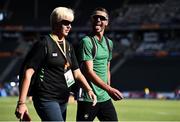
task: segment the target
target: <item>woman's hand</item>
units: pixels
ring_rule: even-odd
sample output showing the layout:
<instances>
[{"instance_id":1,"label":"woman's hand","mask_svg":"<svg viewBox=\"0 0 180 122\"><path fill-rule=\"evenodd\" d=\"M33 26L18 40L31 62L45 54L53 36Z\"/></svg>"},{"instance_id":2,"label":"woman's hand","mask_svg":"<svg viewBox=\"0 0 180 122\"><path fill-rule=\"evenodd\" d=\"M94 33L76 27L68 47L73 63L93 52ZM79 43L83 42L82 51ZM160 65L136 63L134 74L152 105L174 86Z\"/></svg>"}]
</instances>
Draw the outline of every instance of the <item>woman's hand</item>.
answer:
<instances>
[{"instance_id":1,"label":"woman's hand","mask_svg":"<svg viewBox=\"0 0 180 122\"><path fill-rule=\"evenodd\" d=\"M95 106L97 102L97 98L93 91L91 90L89 90L88 93L89 97L93 100L93 102L92 106Z\"/></svg>"},{"instance_id":2,"label":"woman's hand","mask_svg":"<svg viewBox=\"0 0 180 122\"><path fill-rule=\"evenodd\" d=\"M25 103L18 103L15 111L15 114L18 119L22 119L25 112L28 113L28 109Z\"/></svg>"}]
</instances>

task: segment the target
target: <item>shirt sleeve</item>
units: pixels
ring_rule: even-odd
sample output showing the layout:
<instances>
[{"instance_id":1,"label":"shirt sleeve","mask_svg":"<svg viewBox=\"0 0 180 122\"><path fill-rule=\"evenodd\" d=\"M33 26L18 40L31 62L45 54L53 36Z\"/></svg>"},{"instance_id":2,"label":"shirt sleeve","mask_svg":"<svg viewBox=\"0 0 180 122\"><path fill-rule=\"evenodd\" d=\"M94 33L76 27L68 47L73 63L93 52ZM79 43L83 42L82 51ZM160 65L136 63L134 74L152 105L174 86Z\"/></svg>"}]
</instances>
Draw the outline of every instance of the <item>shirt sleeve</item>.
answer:
<instances>
[{"instance_id":1,"label":"shirt sleeve","mask_svg":"<svg viewBox=\"0 0 180 122\"><path fill-rule=\"evenodd\" d=\"M86 37L82 39L80 43L79 51L79 55L80 61L84 61L93 60L92 51L93 46L91 42L89 37Z\"/></svg>"},{"instance_id":2,"label":"shirt sleeve","mask_svg":"<svg viewBox=\"0 0 180 122\"><path fill-rule=\"evenodd\" d=\"M30 50L27 55L26 60L27 60L26 67L29 68L33 68L36 72L37 70L42 63L45 58L46 53L45 48L45 40L40 40L42 41L37 41Z\"/></svg>"}]
</instances>

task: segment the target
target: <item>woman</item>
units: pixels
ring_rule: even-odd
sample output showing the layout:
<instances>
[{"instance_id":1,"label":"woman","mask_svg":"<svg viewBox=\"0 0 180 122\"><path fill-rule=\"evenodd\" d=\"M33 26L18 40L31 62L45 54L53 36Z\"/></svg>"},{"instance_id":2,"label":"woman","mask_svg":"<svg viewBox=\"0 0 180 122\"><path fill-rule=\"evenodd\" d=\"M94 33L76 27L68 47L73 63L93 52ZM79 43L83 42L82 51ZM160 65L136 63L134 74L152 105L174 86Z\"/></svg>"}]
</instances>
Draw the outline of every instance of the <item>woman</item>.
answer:
<instances>
[{"instance_id":1,"label":"woman","mask_svg":"<svg viewBox=\"0 0 180 122\"><path fill-rule=\"evenodd\" d=\"M93 100L93 105L97 104L96 103L96 96L89 85L79 69L78 65L73 48L65 39L71 29L71 23L74 19L74 14L73 10L65 7L58 7L53 10L50 17L50 21L52 29L52 32L46 37L46 41L38 41L33 49L34 53L27 62L21 89L20 90L19 100L18 101L16 111L16 116L22 120L24 113L28 113L28 109L25 103L32 76L35 72L39 72L37 77L35 81L37 83L36 87L36 91L33 96L33 100L34 106L38 114L42 121L66 121L66 112L67 104L69 96L69 90L71 86L74 82L74 78L81 82L81 83L84 88L88 93L89 97Z\"/></svg>"}]
</instances>

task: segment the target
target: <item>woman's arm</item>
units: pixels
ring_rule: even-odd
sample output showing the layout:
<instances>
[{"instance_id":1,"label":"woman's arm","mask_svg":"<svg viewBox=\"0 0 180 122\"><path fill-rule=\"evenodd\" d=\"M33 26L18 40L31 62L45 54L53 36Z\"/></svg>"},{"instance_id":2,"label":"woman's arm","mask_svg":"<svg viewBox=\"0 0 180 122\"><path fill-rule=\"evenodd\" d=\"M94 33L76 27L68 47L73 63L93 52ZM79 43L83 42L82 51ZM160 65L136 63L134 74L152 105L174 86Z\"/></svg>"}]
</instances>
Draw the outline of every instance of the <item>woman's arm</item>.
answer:
<instances>
[{"instance_id":1,"label":"woman's arm","mask_svg":"<svg viewBox=\"0 0 180 122\"><path fill-rule=\"evenodd\" d=\"M22 83L22 87L20 89L19 99L17 105L15 113L17 118L21 118L21 120L23 116L26 111L28 114L28 110L27 107L25 103L26 103L26 99L30 84L32 76L34 73L34 69L30 68L25 71L25 75L23 80Z\"/></svg>"},{"instance_id":2,"label":"woman's arm","mask_svg":"<svg viewBox=\"0 0 180 122\"><path fill-rule=\"evenodd\" d=\"M30 68L25 71L25 76L22 83L22 87L20 88L19 101L24 102L26 101L26 98L29 88L32 76L34 73L34 69Z\"/></svg>"},{"instance_id":3,"label":"woman's arm","mask_svg":"<svg viewBox=\"0 0 180 122\"><path fill-rule=\"evenodd\" d=\"M86 91L91 99L93 100L93 106L95 106L97 102L97 100L96 96L93 91L92 88L91 88L83 74L81 73L80 69L77 69L73 71L75 79L76 79L81 82L81 83L83 87Z\"/></svg>"}]
</instances>

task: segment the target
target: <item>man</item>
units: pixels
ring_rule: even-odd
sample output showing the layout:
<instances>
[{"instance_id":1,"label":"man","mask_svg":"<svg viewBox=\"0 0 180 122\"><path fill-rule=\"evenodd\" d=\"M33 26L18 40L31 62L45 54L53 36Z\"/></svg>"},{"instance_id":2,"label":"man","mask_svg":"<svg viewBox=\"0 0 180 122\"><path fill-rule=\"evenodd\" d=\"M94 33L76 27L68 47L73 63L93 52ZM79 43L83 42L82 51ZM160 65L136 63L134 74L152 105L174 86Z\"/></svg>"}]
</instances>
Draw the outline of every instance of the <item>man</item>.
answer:
<instances>
[{"instance_id":1,"label":"man","mask_svg":"<svg viewBox=\"0 0 180 122\"><path fill-rule=\"evenodd\" d=\"M81 63L83 68L81 68L88 81L97 97L97 105L92 107L90 98L88 97L87 92L86 92L81 89L79 90L78 101L77 115L76 117L77 121L93 121L96 116L100 121L118 121L117 115L114 107L112 103L111 98L115 100L121 100L123 97L121 93L116 89L111 87L110 84L110 61L112 58L112 50L113 44L111 40L107 39L104 35L105 28L107 27L109 18L107 10L103 8L96 8L91 17L92 21L92 27L93 31L90 36L86 36L81 40L80 44L79 53L79 60L83 63ZM93 46L93 42L95 46L96 44L95 54L93 54L94 47ZM107 48L110 47L110 49Z\"/></svg>"}]
</instances>

